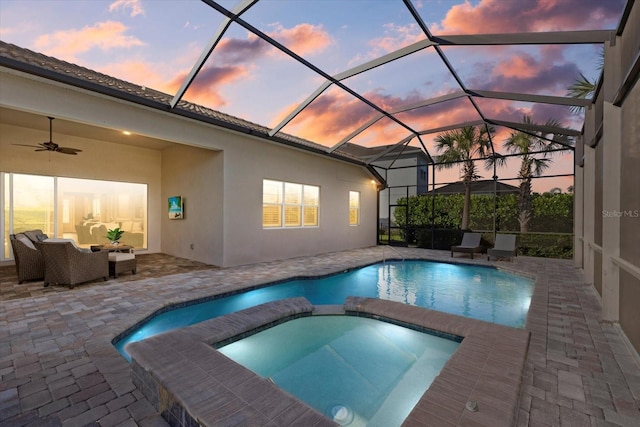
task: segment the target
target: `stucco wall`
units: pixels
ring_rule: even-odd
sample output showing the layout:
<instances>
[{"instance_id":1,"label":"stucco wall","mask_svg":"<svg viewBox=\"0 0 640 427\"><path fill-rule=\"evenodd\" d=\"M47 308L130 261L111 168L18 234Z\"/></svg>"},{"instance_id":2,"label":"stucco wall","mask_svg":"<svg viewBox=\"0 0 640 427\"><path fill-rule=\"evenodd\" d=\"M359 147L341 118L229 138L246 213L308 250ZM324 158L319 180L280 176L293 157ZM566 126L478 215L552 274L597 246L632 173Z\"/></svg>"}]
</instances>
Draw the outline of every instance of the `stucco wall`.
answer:
<instances>
[{"instance_id":1,"label":"stucco wall","mask_svg":"<svg viewBox=\"0 0 640 427\"><path fill-rule=\"evenodd\" d=\"M639 119L640 115L640 84L636 83L632 91L627 97L622 110L621 168L620 209L620 258L640 269L640 191L637 186L640 181L640 127ZM620 323L625 333L638 352L640 352L640 292L640 279L623 271L620 275Z\"/></svg>"},{"instance_id":2,"label":"stucco wall","mask_svg":"<svg viewBox=\"0 0 640 427\"><path fill-rule=\"evenodd\" d=\"M584 243L584 270L586 283L592 284L601 297L603 320L618 324L631 345L640 353L640 313L637 308L640 303L640 246L637 241L640 234L640 193L637 186L640 181L640 121L640 86L634 66L640 44L640 8L636 2L633 6L622 35L618 35L614 43L605 44L605 57L604 80L595 105L585 115L585 143L591 141L596 129L602 125L602 137L596 149L585 146L583 176L576 180L576 189L584 206L576 206L576 215L580 215L583 223L582 236Z\"/></svg>"},{"instance_id":3,"label":"stucco wall","mask_svg":"<svg viewBox=\"0 0 640 427\"><path fill-rule=\"evenodd\" d=\"M17 173L127 182L148 184L148 248L150 252L158 252L160 248L160 230L161 152L154 150L58 134L54 133L53 139L63 145L81 149L83 153L73 156L56 153L36 152L29 148L13 145L13 143L31 143L49 140L49 133L15 126L0 125L0 171Z\"/></svg>"},{"instance_id":4,"label":"stucco wall","mask_svg":"<svg viewBox=\"0 0 640 427\"><path fill-rule=\"evenodd\" d=\"M282 259L298 256L318 254L339 250L376 245L377 197L375 186L371 182L371 177L363 168L300 151L253 139L242 138L234 135L230 137L228 148L224 153L224 266ZM319 227L294 229L262 229L262 182L266 179L320 186L320 200ZM361 199L361 225L349 227L349 191L359 191Z\"/></svg>"},{"instance_id":5,"label":"stucco wall","mask_svg":"<svg viewBox=\"0 0 640 427\"><path fill-rule=\"evenodd\" d=\"M176 256L219 266L223 264L223 236L222 229L223 207L223 156L222 152L177 145L163 151L162 160L162 252ZM170 220L167 213L168 197L183 196L185 214L183 220Z\"/></svg>"}]
</instances>

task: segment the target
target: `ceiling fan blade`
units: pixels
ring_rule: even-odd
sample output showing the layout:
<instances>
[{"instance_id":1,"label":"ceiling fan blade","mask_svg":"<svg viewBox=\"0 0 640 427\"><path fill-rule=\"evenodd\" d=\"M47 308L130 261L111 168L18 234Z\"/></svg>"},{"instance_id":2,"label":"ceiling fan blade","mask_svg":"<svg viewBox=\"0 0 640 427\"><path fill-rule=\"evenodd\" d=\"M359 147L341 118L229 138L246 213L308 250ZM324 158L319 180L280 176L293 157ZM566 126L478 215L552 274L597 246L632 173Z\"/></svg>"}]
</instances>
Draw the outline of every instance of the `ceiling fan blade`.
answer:
<instances>
[{"instance_id":1,"label":"ceiling fan blade","mask_svg":"<svg viewBox=\"0 0 640 427\"><path fill-rule=\"evenodd\" d=\"M22 144L21 144L11 144L17 146L21 146L37 148L41 148L41 146L39 145Z\"/></svg>"},{"instance_id":2,"label":"ceiling fan blade","mask_svg":"<svg viewBox=\"0 0 640 427\"><path fill-rule=\"evenodd\" d=\"M39 152L40 151L52 151L52 150L45 148L37 148L33 151Z\"/></svg>"},{"instance_id":3,"label":"ceiling fan blade","mask_svg":"<svg viewBox=\"0 0 640 427\"><path fill-rule=\"evenodd\" d=\"M78 152L82 152L82 150L68 147L59 147L55 149L55 151L66 154L75 155L77 155Z\"/></svg>"}]
</instances>

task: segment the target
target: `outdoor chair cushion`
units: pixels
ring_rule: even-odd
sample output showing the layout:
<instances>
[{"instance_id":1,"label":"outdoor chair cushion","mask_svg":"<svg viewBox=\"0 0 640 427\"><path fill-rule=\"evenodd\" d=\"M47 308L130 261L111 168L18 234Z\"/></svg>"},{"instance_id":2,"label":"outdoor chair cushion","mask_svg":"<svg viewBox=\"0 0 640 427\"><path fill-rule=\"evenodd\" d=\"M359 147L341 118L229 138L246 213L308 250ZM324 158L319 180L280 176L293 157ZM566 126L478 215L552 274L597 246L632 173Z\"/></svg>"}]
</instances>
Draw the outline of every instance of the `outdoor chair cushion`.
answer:
<instances>
[{"instance_id":1,"label":"outdoor chair cushion","mask_svg":"<svg viewBox=\"0 0 640 427\"><path fill-rule=\"evenodd\" d=\"M129 253L109 252L108 257L109 261L122 261L135 259L135 253Z\"/></svg>"},{"instance_id":2,"label":"outdoor chair cushion","mask_svg":"<svg viewBox=\"0 0 640 427\"><path fill-rule=\"evenodd\" d=\"M87 248L82 248L77 246L75 240L66 238L48 238L42 241L45 242L49 242L47 243L56 242L68 242L70 243L77 249L84 252L91 252L91 250Z\"/></svg>"},{"instance_id":3,"label":"outdoor chair cushion","mask_svg":"<svg viewBox=\"0 0 640 427\"><path fill-rule=\"evenodd\" d=\"M502 258L509 258L517 256L516 239L516 235L501 234L497 234L494 246L494 248L487 250L489 261L491 257Z\"/></svg>"},{"instance_id":4,"label":"outdoor chair cushion","mask_svg":"<svg viewBox=\"0 0 640 427\"><path fill-rule=\"evenodd\" d=\"M37 250L32 240L31 240L25 235L21 233L20 233L16 235L15 239L21 242L30 249L35 250Z\"/></svg>"},{"instance_id":5,"label":"outdoor chair cushion","mask_svg":"<svg viewBox=\"0 0 640 427\"><path fill-rule=\"evenodd\" d=\"M37 229L33 230L25 231L21 234L23 234L33 242L40 242L48 238L48 236L41 231L43 230Z\"/></svg>"}]
</instances>

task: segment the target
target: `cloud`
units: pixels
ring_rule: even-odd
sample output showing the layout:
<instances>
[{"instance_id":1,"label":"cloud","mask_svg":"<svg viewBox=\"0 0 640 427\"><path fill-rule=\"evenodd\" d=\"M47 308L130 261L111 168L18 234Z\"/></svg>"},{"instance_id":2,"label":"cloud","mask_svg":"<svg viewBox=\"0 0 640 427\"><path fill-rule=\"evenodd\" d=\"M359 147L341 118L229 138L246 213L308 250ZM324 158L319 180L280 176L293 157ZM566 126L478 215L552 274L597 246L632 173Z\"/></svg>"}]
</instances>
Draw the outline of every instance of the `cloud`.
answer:
<instances>
[{"instance_id":1,"label":"cloud","mask_svg":"<svg viewBox=\"0 0 640 427\"><path fill-rule=\"evenodd\" d=\"M385 53L391 52L426 38L426 36L417 24L412 24L400 26L390 23L384 25L384 36L379 38L374 39L369 42L370 46L375 46L380 49Z\"/></svg>"},{"instance_id":2,"label":"cloud","mask_svg":"<svg viewBox=\"0 0 640 427\"><path fill-rule=\"evenodd\" d=\"M145 45L142 41L133 36L129 36L125 34L128 29L122 22L111 21L97 23L92 26L86 26L79 30L74 29L65 31L59 31L52 34L46 34L38 37L35 41L34 45L36 49L46 54L54 57L72 62L77 61L77 55L91 50L95 48L105 51L116 48L128 48Z\"/></svg>"},{"instance_id":3,"label":"cloud","mask_svg":"<svg viewBox=\"0 0 640 427\"><path fill-rule=\"evenodd\" d=\"M235 38L223 39L218 45L214 51L212 56L216 58L216 63L222 64L227 66L254 61L264 56L271 47L269 44L256 36L251 35L246 39L241 39Z\"/></svg>"},{"instance_id":4,"label":"cloud","mask_svg":"<svg viewBox=\"0 0 640 427\"><path fill-rule=\"evenodd\" d=\"M564 96L568 87L572 84L581 71L578 65L564 58L562 47L554 46L537 49L520 50L512 48L503 51L503 55L482 55L480 59L475 62L469 61L465 65L467 69L473 70L473 74L463 77L464 84L470 89ZM473 49L465 48L459 49L465 49L466 57L471 58L475 54ZM480 55L484 52L480 49Z\"/></svg>"},{"instance_id":5,"label":"cloud","mask_svg":"<svg viewBox=\"0 0 640 427\"><path fill-rule=\"evenodd\" d=\"M221 95L221 89L244 79L250 79L254 64L267 57L273 60L272 54L277 50L268 43L253 34L248 34L247 39L229 38L221 40L214 50L211 57L200 71L185 95L185 99L213 108L220 108L229 102ZM325 49L331 42L329 36L322 28L308 24L301 24L291 28L285 28L275 23L275 30L269 35L300 55L307 55ZM171 79L165 86L170 89L170 93L175 93L188 73L183 72Z\"/></svg>"},{"instance_id":6,"label":"cloud","mask_svg":"<svg viewBox=\"0 0 640 427\"><path fill-rule=\"evenodd\" d=\"M185 94L184 99L194 103L206 106L210 108L220 108L227 104L227 102L220 93L220 88L248 75L249 74L246 68L242 66L217 66L204 68L200 71ZM163 86L167 92L174 94L177 92L187 75L186 71L176 76Z\"/></svg>"},{"instance_id":7,"label":"cloud","mask_svg":"<svg viewBox=\"0 0 640 427\"><path fill-rule=\"evenodd\" d=\"M390 52L392 52L416 42L425 39L426 35L422 32L419 26L415 23L402 26L391 23L383 25L384 35L371 40L367 43L371 48L367 53L355 56L348 62L350 67L379 57Z\"/></svg>"},{"instance_id":8,"label":"cloud","mask_svg":"<svg viewBox=\"0 0 640 427\"><path fill-rule=\"evenodd\" d=\"M162 69L154 64L138 61L127 61L107 64L101 67L101 72L111 76L135 83L150 88L161 91L166 91L170 88L162 74L157 71Z\"/></svg>"},{"instance_id":9,"label":"cloud","mask_svg":"<svg viewBox=\"0 0 640 427\"><path fill-rule=\"evenodd\" d=\"M527 1L482 0L474 6L469 0L461 4L452 6L440 24L432 27L434 34L472 34L514 32L529 32L575 30L583 30L597 28L611 28L616 25L625 2L621 0L551 0Z\"/></svg>"},{"instance_id":10,"label":"cloud","mask_svg":"<svg viewBox=\"0 0 640 427\"><path fill-rule=\"evenodd\" d=\"M334 89L320 96L282 130L325 145L333 145L377 115L376 111L364 103L348 95L340 90ZM405 112L398 116L401 120L406 121L417 131L477 119L477 114L468 103L455 101L437 104L426 108ZM353 142L370 146L392 144L407 136L409 131L389 119L382 119L355 140ZM425 97L414 91L404 97L386 95L373 91L362 95L383 109L390 110L401 105L407 105ZM293 105L283 109L272 122L277 123L292 110Z\"/></svg>"},{"instance_id":11,"label":"cloud","mask_svg":"<svg viewBox=\"0 0 640 427\"><path fill-rule=\"evenodd\" d=\"M306 23L302 23L291 28L285 28L278 24L274 24L275 31L267 33L268 35L281 43L299 55L311 55L323 51L332 43L332 39L322 26L317 26Z\"/></svg>"},{"instance_id":12,"label":"cloud","mask_svg":"<svg viewBox=\"0 0 640 427\"><path fill-rule=\"evenodd\" d=\"M138 15L144 15L144 11L141 0L117 0L109 5L109 12L113 12L119 10L130 10L130 16L134 17Z\"/></svg>"}]
</instances>

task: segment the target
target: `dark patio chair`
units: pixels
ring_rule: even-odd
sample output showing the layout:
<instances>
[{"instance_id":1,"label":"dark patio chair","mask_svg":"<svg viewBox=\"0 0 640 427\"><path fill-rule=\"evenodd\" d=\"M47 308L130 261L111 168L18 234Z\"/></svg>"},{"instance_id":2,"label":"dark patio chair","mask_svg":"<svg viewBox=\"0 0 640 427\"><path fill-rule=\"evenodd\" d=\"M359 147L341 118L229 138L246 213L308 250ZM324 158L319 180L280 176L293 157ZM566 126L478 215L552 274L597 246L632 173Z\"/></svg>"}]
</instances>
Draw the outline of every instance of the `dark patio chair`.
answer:
<instances>
[{"instance_id":1,"label":"dark patio chair","mask_svg":"<svg viewBox=\"0 0 640 427\"><path fill-rule=\"evenodd\" d=\"M93 252L84 250L79 248L71 241L45 241L37 244L43 255L45 264L44 285L46 288L50 283L68 285L71 289L77 284L97 279L102 278L106 281L109 275L108 252Z\"/></svg>"},{"instance_id":2,"label":"dark patio chair","mask_svg":"<svg viewBox=\"0 0 640 427\"><path fill-rule=\"evenodd\" d=\"M475 233L465 232L462 241L460 245L455 246L451 246L451 256L453 257L454 252L466 253L470 254L472 260L474 253L479 253L483 252L484 248L480 245L481 239L481 233Z\"/></svg>"},{"instance_id":3,"label":"dark patio chair","mask_svg":"<svg viewBox=\"0 0 640 427\"><path fill-rule=\"evenodd\" d=\"M517 256L516 239L516 235L498 234L497 233L495 241L494 248L487 250L489 261L491 257L500 258L510 258Z\"/></svg>"},{"instance_id":4,"label":"dark patio chair","mask_svg":"<svg viewBox=\"0 0 640 427\"><path fill-rule=\"evenodd\" d=\"M43 280L45 268L43 254L35 245L34 241L25 233L10 234L10 242L12 247L17 276L19 284L29 280ZM41 230L35 230L31 233L39 231L42 234Z\"/></svg>"}]
</instances>

